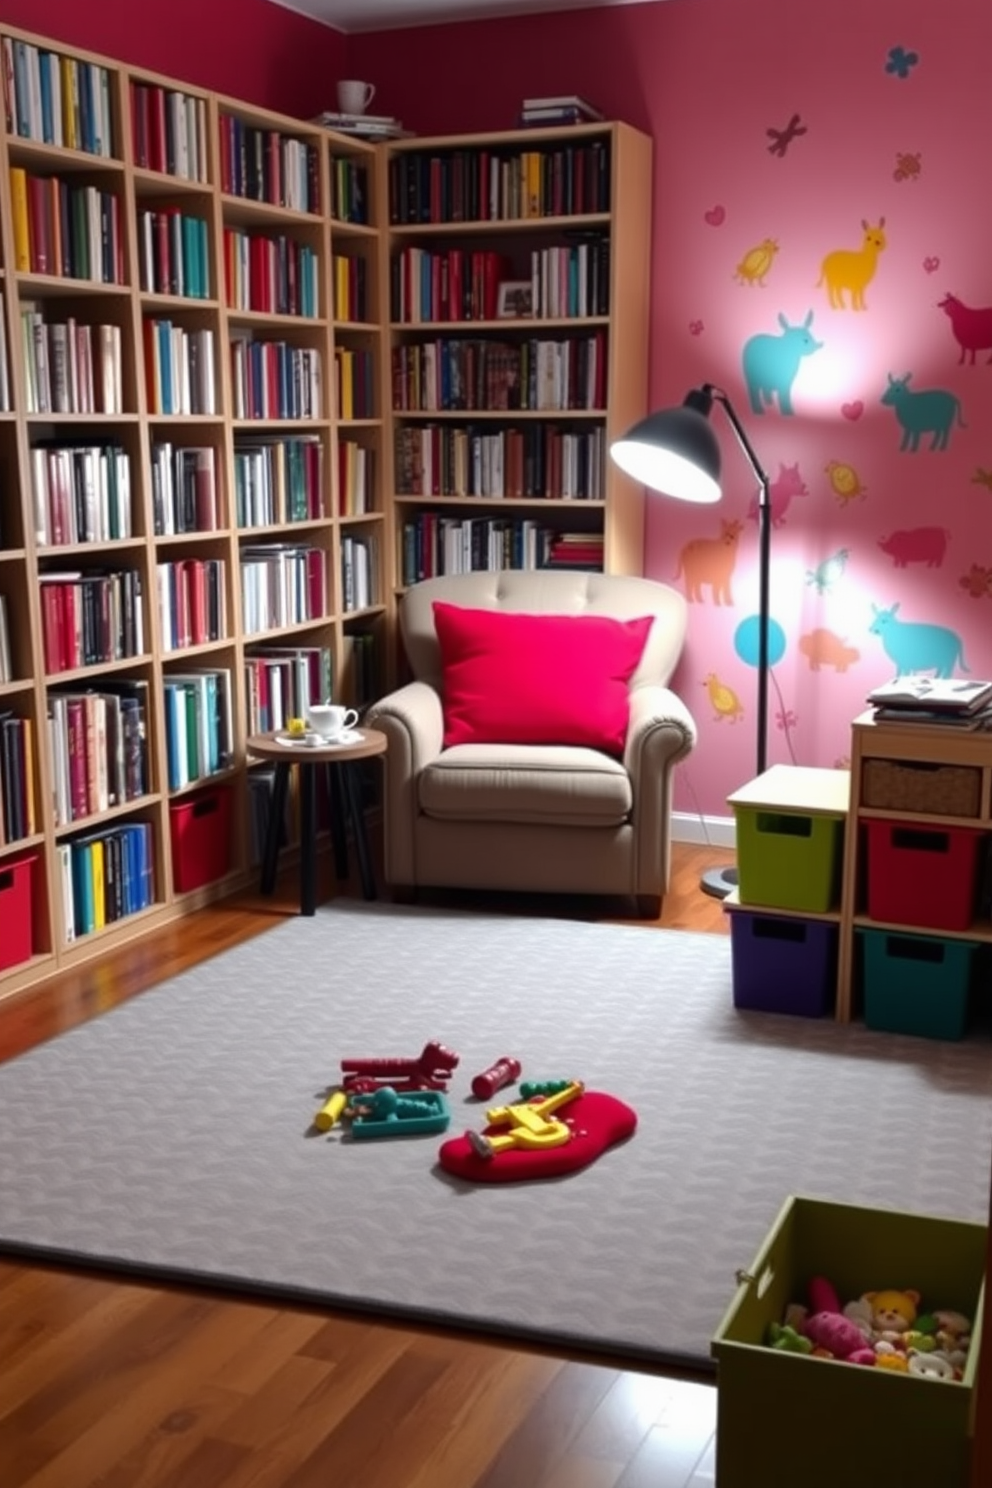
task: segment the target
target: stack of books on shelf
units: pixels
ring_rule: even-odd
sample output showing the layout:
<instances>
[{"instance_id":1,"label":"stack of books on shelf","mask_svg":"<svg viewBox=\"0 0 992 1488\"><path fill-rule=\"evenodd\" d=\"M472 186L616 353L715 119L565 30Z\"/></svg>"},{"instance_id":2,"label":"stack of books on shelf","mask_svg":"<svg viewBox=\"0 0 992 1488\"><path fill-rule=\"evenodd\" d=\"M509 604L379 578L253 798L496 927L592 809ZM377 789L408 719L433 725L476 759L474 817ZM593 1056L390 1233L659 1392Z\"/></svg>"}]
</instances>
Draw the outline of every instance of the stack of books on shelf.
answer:
<instances>
[{"instance_id":1,"label":"stack of books on shelf","mask_svg":"<svg viewBox=\"0 0 992 1488\"><path fill-rule=\"evenodd\" d=\"M970 729L992 729L992 681L952 678L937 678L913 676L897 678L874 689L866 697L873 706L875 721L931 724L943 727Z\"/></svg>"},{"instance_id":2,"label":"stack of books on shelf","mask_svg":"<svg viewBox=\"0 0 992 1488\"><path fill-rule=\"evenodd\" d=\"M603 121L604 115L598 108L578 94L551 97L524 99L521 106L519 123L523 126L534 127L554 127L564 124L595 123Z\"/></svg>"},{"instance_id":3,"label":"stack of books on shelf","mask_svg":"<svg viewBox=\"0 0 992 1488\"><path fill-rule=\"evenodd\" d=\"M413 132L403 128L402 121L394 117L365 114L355 114L337 111L324 111L314 117L311 122L339 133L350 134L373 141L411 137Z\"/></svg>"}]
</instances>

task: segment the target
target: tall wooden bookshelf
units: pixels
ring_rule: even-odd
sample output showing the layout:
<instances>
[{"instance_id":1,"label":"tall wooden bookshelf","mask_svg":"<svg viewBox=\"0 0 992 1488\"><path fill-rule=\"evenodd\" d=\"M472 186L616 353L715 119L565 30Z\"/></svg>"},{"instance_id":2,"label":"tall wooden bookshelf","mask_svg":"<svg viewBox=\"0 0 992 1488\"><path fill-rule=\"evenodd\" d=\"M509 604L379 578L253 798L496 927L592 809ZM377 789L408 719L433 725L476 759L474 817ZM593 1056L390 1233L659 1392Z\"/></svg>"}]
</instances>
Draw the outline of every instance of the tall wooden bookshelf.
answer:
<instances>
[{"instance_id":1,"label":"tall wooden bookshelf","mask_svg":"<svg viewBox=\"0 0 992 1488\"><path fill-rule=\"evenodd\" d=\"M646 412L652 151L651 138L621 122L470 136L400 140L386 145L383 252L390 297L389 355L383 359L393 411L394 503L390 538L399 589L415 580L465 568L580 567L635 574L643 573L644 491L609 461L608 445Z\"/></svg>"},{"instance_id":2,"label":"tall wooden bookshelf","mask_svg":"<svg viewBox=\"0 0 992 1488\"><path fill-rule=\"evenodd\" d=\"M375 146L4 26L7 111L0 140L0 267L8 394L0 387L0 577L10 665L0 676L0 739L9 800L0 840L0 997L229 890L253 872L247 734L297 711L302 686L360 704L378 692L375 652L383 650L386 444L381 371L380 152ZM172 846L173 826L210 792L222 792L225 808L203 840L230 842L208 881L188 888ZM93 872L93 835L100 837L105 902L71 907L81 842ZM344 400L344 366L358 359L369 398ZM27 918L29 941L12 927Z\"/></svg>"}]
</instances>

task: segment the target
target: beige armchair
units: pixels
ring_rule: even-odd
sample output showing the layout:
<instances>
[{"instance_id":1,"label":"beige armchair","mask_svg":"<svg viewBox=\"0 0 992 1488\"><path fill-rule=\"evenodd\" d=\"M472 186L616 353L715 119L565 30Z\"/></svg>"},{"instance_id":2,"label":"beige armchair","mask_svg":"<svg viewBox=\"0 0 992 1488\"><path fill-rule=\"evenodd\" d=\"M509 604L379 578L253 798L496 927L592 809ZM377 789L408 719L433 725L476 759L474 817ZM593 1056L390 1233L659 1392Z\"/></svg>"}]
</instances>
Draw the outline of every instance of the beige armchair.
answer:
<instances>
[{"instance_id":1,"label":"beige armchair","mask_svg":"<svg viewBox=\"0 0 992 1488\"><path fill-rule=\"evenodd\" d=\"M648 579L568 571L509 572L454 575L420 582L405 593L400 606L401 635L414 680L372 705L365 720L389 738L385 766L385 876L399 896L425 886L635 897L641 916L657 917L669 877L672 773L696 742L695 723L682 701L666 686L681 653L686 629L686 602L679 591ZM640 662L629 683L630 720L622 759L582 746L472 743L443 748L442 663L432 607L436 599L464 608L575 615L592 614L627 620L651 614L655 617Z\"/></svg>"}]
</instances>

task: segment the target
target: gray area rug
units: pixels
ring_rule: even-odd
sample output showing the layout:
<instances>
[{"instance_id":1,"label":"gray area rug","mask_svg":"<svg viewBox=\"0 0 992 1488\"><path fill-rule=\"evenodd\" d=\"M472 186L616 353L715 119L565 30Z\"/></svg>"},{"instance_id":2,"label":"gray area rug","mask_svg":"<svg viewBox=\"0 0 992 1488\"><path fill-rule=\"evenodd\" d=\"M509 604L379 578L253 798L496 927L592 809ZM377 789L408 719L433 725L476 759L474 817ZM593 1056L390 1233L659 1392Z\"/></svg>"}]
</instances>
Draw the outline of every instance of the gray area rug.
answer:
<instances>
[{"instance_id":1,"label":"gray area rug","mask_svg":"<svg viewBox=\"0 0 992 1488\"><path fill-rule=\"evenodd\" d=\"M868 1032L863 1027L733 1010L729 939L702 934L337 901L308 919L295 919L0 1067L0 1248L176 1278L611 1351L662 1364L709 1367L709 1342L734 1291L736 1268L749 1265L788 1194L801 1194L985 1222L988 1210L992 1065L988 1035L957 1044ZM482 1124L483 1107L470 1096L471 1077L502 1054L518 1056L526 1078L576 1077L626 1100L640 1115L636 1135L578 1174L538 1183L472 1186L447 1177L435 1163L438 1136L363 1142L312 1133L311 1118L346 1056L415 1054L436 1037L462 1056L451 1085L452 1133Z\"/></svg>"}]
</instances>

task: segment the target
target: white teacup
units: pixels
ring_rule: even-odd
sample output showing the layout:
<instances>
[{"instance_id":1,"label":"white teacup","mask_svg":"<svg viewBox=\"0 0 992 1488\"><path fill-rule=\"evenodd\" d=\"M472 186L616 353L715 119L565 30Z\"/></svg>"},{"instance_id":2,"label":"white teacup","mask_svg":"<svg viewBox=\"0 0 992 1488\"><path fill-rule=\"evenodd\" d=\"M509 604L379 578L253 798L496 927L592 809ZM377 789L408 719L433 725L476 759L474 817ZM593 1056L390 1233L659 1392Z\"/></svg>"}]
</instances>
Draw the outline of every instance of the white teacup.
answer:
<instances>
[{"instance_id":1,"label":"white teacup","mask_svg":"<svg viewBox=\"0 0 992 1488\"><path fill-rule=\"evenodd\" d=\"M308 722L313 731L325 739L332 740L357 725L359 715L355 709L329 703L313 705L308 709Z\"/></svg>"},{"instance_id":2,"label":"white teacup","mask_svg":"<svg viewBox=\"0 0 992 1488\"><path fill-rule=\"evenodd\" d=\"M371 103L376 91L373 84L357 80L342 80L337 83L337 99L340 112L353 115L363 115Z\"/></svg>"}]
</instances>

